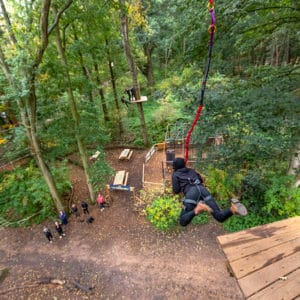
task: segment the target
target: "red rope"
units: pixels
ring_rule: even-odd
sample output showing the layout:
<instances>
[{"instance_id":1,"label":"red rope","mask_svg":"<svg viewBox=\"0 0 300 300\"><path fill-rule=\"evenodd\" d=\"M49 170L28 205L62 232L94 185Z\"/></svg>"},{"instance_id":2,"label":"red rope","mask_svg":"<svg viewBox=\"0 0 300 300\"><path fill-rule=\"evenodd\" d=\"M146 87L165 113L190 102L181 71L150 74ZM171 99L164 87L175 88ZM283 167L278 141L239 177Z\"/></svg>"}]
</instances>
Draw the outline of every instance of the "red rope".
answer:
<instances>
[{"instance_id":1,"label":"red rope","mask_svg":"<svg viewBox=\"0 0 300 300\"><path fill-rule=\"evenodd\" d=\"M202 111L203 105L204 104L200 104L198 107L194 120L187 134L186 140L185 143L185 159L186 163L188 161L189 147L190 138L194 128L197 123Z\"/></svg>"},{"instance_id":2,"label":"red rope","mask_svg":"<svg viewBox=\"0 0 300 300\"><path fill-rule=\"evenodd\" d=\"M209 70L211 58L213 43L214 34L216 29L215 24L216 20L214 12L214 2L213 0L209 0L208 4L208 8L211 18L211 22L209 28L210 37L208 51L208 56L205 68L203 81L202 82L202 87L200 97L200 104L197 109L196 116L195 114L194 120L187 134L185 142L185 160L186 164L188 162L189 154L189 145L192 132L200 117L202 111L204 99L204 95L206 86L206 82L208 77Z\"/></svg>"}]
</instances>

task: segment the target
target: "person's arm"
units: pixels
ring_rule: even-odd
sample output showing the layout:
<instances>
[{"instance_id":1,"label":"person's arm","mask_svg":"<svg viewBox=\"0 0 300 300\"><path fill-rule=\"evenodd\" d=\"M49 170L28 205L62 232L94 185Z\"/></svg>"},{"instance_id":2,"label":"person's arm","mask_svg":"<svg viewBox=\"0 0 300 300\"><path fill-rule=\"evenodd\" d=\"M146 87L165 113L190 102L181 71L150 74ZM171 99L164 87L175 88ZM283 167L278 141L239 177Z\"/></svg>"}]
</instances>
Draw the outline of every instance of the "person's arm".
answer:
<instances>
[{"instance_id":1,"label":"person's arm","mask_svg":"<svg viewBox=\"0 0 300 300\"><path fill-rule=\"evenodd\" d=\"M181 190L179 180L175 174L173 174L172 177L172 187L173 193L178 194L182 191Z\"/></svg>"}]
</instances>

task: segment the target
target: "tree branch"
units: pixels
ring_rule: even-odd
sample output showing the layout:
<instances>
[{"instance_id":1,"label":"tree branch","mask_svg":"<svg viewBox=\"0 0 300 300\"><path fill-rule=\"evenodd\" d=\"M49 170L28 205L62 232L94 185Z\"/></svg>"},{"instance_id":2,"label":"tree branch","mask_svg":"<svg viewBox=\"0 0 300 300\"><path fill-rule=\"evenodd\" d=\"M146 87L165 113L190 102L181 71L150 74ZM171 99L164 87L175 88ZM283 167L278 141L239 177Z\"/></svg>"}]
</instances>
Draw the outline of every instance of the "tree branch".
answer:
<instances>
[{"instance_id":1,"label":"tree branch","mask_svg":"<svg viewBox=\"0 0 300 300\"><path fill-rule=\"evenodd\" d=\"M263 7L251 9L248 10L246 7L245 11L248 13L255 12L262 10L269 10L278 9L282 10L283 9L287 9L296 11L300 10L295 7L283 6L272 6L274 7L270 6L272 7Z\"/></svg>"},{"instance_id":2,"label":"tree branch","mask_svg":"<svg viewBox=\"0 0 300 300\"><path fill-rule=\"evenodd\" d=\"M0 48L0 61L3 72L8 81L11 83L11 75L8 64L7 64L4 54L2 50L2 48Z\"/></svg>"},{"instance_id":3,"label":"tree branch","mask_svg":"<svg viewBox=\"0 0 300 300\"><path fill-rule=\"evenodd\" d=\"M41 47L38 51L38 53L34 64L34 68L38 68L36 67L40 64L44 52L47 47L48 43L48 38L51 33L58 23L60 18L64 11L68 9L68 7L72 4L73 0L69 0L64 6L56 15L55 20L51 27L48 30L48 20L51 3L51 0L44 0L44 3L42 8L41 17L40 27L41 29L41 37L42 43Z\"/></svg>"},{"instance_id":4,"label":"tree branch","mask_svg":"<svg viewBox=\"0 0 300 300\"><path fill-rule=\"evenodd\" d=\"M0 4L1 8L6 24L7 29L9 33L9 36L11 41L14 45L18 45L17 40L12 30L12 28L9 16L8 14L3 0L0 0Z\"/></svg>"},{"instance_id":5,"label":"tree branch","mask_svg":"<svg viewBox=\"0 0 300 300\"><path fill-rule=\"evenodd\" d=\"M57 14L55 18L55 21L54 22L48 30L48 36L49 36L57 25L62 14L68 9L71 4L72 4L73 0L69 0L65 5Z\"/></svg>"}]
</instances>

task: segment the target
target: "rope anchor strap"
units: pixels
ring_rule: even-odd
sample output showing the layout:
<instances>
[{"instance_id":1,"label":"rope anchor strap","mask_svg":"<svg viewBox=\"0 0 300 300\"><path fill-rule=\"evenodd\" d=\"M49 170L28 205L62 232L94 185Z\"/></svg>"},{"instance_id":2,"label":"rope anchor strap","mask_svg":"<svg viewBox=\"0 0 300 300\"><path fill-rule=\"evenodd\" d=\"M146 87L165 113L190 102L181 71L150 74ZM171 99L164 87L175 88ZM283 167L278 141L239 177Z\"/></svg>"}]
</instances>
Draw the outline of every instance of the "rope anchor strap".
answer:
<instances>
[{"instance_id":1,"label":"rope anchor strap","mask_svg":"<svg viewBox=\"0 0 300 300\"><path fill-rule=\"evenodd\" d=\"M208 51L208 56L206 61L206 65L205 65L203 78L202 85L199 102L199 107L198 105L197 111L192 124L187 134L185 144L185 160L186 164L188 162L189 154L189 146L190 140L193 130L197 123L201 115L202 110L204 101L204 97L206 85L207 80L210 67L210 66L212 51L213 44L214 34L216 31L216 24L215 26L216 20L215 13L214 11L215 5L213 0L209 0L207 7L209 11L211 18L211 22L209 26L208 31L210 35Z\"/></svg>"}]
</instances>

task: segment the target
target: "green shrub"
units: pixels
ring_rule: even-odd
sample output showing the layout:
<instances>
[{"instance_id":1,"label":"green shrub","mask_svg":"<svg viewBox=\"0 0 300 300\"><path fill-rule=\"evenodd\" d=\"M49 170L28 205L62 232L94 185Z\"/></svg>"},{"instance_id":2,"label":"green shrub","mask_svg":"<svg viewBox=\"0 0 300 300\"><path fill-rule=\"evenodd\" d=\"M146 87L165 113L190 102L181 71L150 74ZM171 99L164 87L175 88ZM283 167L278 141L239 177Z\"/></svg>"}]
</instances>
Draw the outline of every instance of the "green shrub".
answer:
<instances>
[{"instance_id":1,"label":"green shrub","mask_svg":"<svg viewBox=\"0 0 300 300\"><path fill-rule=\"evenodd\" d=\"M178 197L167 196L169 197L160 197L154 200L151 204L147 206L146 211L148 220L157 228L162 231L166 231L175 227L178 223L180 213L181 209L181 205L177 198Z\"/></svg>"},{"instance_id":2,"label":"green shrub","mask_svg":"<svg viewBox=\"0 0 300 300\"><path fill-rule=\"evenodd\" d=\"M198 215L193 218L191 224L197 225L201 225L205 224L209 222L209 217L207 213L203 213Z\"/></svg>"},{"instance_id":3,"label":"green shrub","mask_svg":"<svg viewBox=\"0 0 300 300\"><path fill-rule=\"evenodd\" d=\"M38 223L52 215L56 215L56 210L48 188L44 179L41 175L39 169L38 170L32 162L27 167L17 168L12 172L0 173L0 226L12 226L29 225L33 223ZM51 170L54 177L56 179L58 191L63 195L70 188L70 184L66 179L66 169L63 167Z\"/></svg>"},{"instance_id":4,"label":"green shrub","mask_svg":"<svg viewBox=\"0 0 300 300\"><path fill-rule=\"evenodd\" d=\"M218 168L208 167L207 179L205 179L205 183L208 187L209 190L211 194L215 196L217 199L224 200L234 197L235 195L239 193L239 190L241 186L241 183L243 179L243 175L239 173L233 174L235 175L230 175L226 172L224 170L216 169Z\"/></svg>"},{"instance_id":5,"label":"green shrub","mask_svg":"<svg viewBox=\"0 0 300 300\"><path fill-rule=\"evenodd\" d=\"M265 194L265 202L266 204L263 210L268 213L276 217L291 217L295 216L300 215L300 189L292 186L294 180L293 176L277 176L272 178L271 179L271 184L269 188Z\"/></svg>"}]
</instances>

